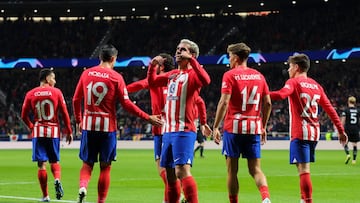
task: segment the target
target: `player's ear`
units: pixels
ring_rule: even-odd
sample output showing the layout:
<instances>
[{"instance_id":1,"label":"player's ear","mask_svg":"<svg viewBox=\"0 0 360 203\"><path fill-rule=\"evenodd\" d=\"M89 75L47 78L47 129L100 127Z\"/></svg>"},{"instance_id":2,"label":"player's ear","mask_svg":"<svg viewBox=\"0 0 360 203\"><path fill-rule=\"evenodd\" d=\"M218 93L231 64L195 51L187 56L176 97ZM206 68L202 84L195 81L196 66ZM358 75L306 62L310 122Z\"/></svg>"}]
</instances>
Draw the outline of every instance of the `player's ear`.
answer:
<instances>
[{"instance_id":1,"label":"player's ear","mask_svg":"<svg viewBox=\"0 0 360 203\"><path fill-rule=\"evenodd\" d=\"M48 85L50 82L50 74L46 76L45 80Z\"/></svg>"},{"instance_id":2,"label":"player's ear","mask_svg":"<svg viewBox=\"0 0 360 203\"><path fill-rule=\"evenodd\" d=\"M115 63L116 61L117 56L116 58L116 56L112 56L111 59L111 63Z\"/></svg>"}]
</instances>

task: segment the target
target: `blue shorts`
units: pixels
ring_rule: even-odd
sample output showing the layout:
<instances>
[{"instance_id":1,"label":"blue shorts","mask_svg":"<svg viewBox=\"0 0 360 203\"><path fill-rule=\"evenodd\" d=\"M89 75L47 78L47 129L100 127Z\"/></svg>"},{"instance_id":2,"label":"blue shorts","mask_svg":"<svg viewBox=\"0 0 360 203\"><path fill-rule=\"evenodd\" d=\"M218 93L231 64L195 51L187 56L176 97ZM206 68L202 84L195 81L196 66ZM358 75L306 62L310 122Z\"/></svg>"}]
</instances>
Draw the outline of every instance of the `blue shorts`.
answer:
<instances>
[{"instance_id":1,"label":"blue shorts","mask_svg":"<svg viewBox=\"0 0 360 203\"><path fill-rule=\"evenodd\" d=\"M46 138L42 137L40 138L33 138L32 141L32 160L35 161L44 161L42 162L48 161L51 163L59 162L60 158L60 144L60 139L58 138Z\"/></svg>"},{"instance_id":2,"label":"blue shorts","mask_svg":"<svg viewBox=\"0 0 360 203\"><path fill-rule=\"evenodd\" d=\"M79 156L82 161L90 163L98 162L98 161L107 163L116 160L116 151L117 143L116 132L107 132L89 131L83 130L82 132L80 148Z\"/></svg>"},{"instance_id":3,"label":"blue shorts","mask_svg":"<svg viewBox=\"0 0 360 203\"><path fill-rule=\"evenodd\" d=\"M192 165L193 159L193 154L194 146L196 138L196 132L173 132L171 133L165 133L163 136L163 144L161 153L160 166L167 168L173 168L177 165L182 165L187 164Z\"/></svg>"},{"instance_id":4,"label":"blue shorts","mask_svg":"<svg viewBox=\"0 0 360 203\"><path fill-rule=\"evenodd\" d=\"M223 145L222 154L228 157L235 158L239 158L242 154L242 158L253 159L257 158L261 158L260 137L260 135L237 134L230 133L226 131L224 131L223 138Z\"/></svg>"},{"instance_id":5,"label":"blue shorts","mask_svg":"<svg viewBox=\"0 0 360 203\"><path fill-rule=\"evenodd\" d=\"M312 141L295 139L290 141L290 164L303 163L315 162L315 150L317 143L317 141Z\"/></svg>"},{"instance_id":6,"label":"blue shorts","mask_svg":"<svg viewBox=\"0 0 360 203\"><path fill-rule=\"evenodd\" d=\"M154 135L154 156L155 160L159 160L161 156L162 142L162 137L164 136L160 135Z\"/></svg>"}]
</instances>

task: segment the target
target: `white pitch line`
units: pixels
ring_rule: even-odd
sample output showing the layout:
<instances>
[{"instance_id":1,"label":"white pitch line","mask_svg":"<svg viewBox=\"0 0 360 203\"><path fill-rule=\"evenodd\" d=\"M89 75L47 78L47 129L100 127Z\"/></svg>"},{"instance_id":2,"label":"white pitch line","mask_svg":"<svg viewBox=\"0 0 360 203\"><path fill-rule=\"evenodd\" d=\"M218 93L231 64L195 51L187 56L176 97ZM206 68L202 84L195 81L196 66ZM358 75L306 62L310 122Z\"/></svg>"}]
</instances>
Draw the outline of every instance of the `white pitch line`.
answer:
<instances>
[{"instance_id":1,"label":"white pitch line","mask_svg":"<svg viewBox=\"0 0 360 203\"><path fill-rule=\"evenodd\" d=\"M36 182L0 182L0 185L22 185L29 184L33 184Z\"/></svg>"},{"instance_id":2,"label":"white pitch line","mask_svg":"<svg viewBox=\"0 0 360 203\"><path fill-rule=\"evenodd\" d=\"M29 200L40 201L40 198L30 198L26 197L10 196L6 196L0 195L0 198L5 199L14 199L25 200ZM51 202L63 202L72 203L76 203L76 201L66 200L55 200L51 199ZM87 202L90 203L92 202Z\"/></svg>"}]
</instances>

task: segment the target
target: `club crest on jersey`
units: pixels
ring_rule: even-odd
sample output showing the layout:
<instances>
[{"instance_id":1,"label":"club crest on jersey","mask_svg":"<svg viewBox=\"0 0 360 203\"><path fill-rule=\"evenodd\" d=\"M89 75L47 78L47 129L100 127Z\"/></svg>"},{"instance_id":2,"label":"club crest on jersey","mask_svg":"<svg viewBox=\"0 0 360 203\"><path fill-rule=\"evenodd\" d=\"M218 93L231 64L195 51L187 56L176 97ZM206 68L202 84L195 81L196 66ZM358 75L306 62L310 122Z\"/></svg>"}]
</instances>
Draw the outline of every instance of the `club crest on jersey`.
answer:
<instances>
[{"instance_id":1,"label":"club crest on jersey","mask_svg":"<svg viewBox=\"0 0 360 203\"><path fill-rule=\"evenodd\" d=\"M175 92L176 84L175 83L171 83L169 89L168 89L170 94L173 94Z\"/></svg>"}]
</instances>

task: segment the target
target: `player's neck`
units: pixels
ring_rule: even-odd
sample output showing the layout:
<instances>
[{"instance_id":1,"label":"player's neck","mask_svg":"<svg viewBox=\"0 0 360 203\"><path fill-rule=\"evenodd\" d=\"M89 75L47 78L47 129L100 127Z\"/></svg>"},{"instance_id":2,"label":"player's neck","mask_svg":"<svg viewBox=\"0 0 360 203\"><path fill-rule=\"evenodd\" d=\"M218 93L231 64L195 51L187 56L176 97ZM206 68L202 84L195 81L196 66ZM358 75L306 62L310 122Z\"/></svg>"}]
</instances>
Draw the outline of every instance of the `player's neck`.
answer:
<instances>
[{"instance_id":1,"label":"player's neck","mask_svg":"<svg viewBox=\"0 0 360 203\"><path fill-rule=\"evenodd\" d=\"M307 77L307 73L305 72L299 72L295 74L295 77Z\"/></svg>"},{"instance_id":2,"label":"player's neck","mask_svg":"<svg viewBox=\"0 0 360 203\"><path fill-rule=\"evenodd\" d=\"M46 87L51 86L49 84L44 82L40 82L40 87Z\"/></svg>"},{"instance_id":3,"label":"player's neck","mask_svg":"<svg viewBox=\"0 0 360 203\"><path fill-rule=\"evenodd\" d=\"M237 64L233 67L235 68L242 69L247 69L248 68L246 62L245 64L243 63L239 64Z\"/></svg>"},{"instance_id":4,"label":"player's neck","mask_svg":"<svg viewBox=\"0 0 360 203\"><path fill-rule=\"evenodd\" d=\"M106 68L112 69L113 67L111 63L107 62L101 62L100 65L101 67Z\"/></svg>"},{"instance_id":5,"label":"player's neck","mask_svg":"<svg viewBox=\"0 0 360 203\"><path fill-rule=\"evenodd\" d=\"M190 64L186 64L184 65L179 65L178 68L180 71L185 71L192 68Z\"/></svg>"}]
</instances>

